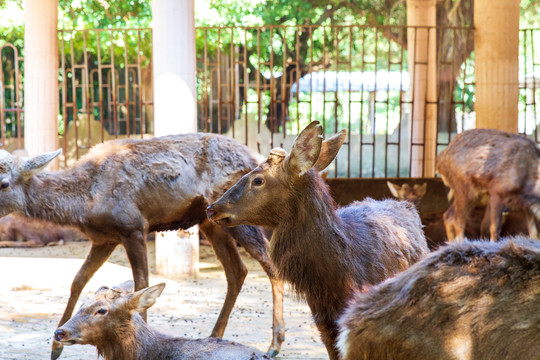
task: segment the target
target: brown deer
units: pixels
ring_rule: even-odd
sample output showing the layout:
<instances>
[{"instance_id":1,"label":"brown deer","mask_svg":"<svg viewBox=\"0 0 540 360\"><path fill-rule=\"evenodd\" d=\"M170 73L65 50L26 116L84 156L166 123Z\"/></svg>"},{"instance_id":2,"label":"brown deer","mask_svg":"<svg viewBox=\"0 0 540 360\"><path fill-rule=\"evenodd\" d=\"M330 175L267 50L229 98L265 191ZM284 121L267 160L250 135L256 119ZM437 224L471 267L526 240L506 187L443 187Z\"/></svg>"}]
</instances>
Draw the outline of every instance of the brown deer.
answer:
<instances>
[{"instance_id":1,"label":"brown deer","mask_svg":"<svg viewBox=\"0 0 540 360\"><path fill-rule=\"evenodd\" d=\"M92 243L89 254L73 281L67 306L59 324L64 324L71 316L81 291L118 245L124 245L132 269L136 291L148 286L148 267L146 245L148 232L189 228L197 224L211 244L224 268L227 280L227 292L223 306L211 336L222 337L230 314L247 273L236 246L236 240L260 263L270 278L274 299L274 331L269 353L274 355L279 351L285 331L282 315L283 295L283 284L277 277L266 250L266 241L258 228L246 226L225 229L206 219L205 208L258 163L247 147L225 136L198 133L147 139L131 139L110 141L96 146L70 168L56 172L39 171L61 153L61 150L28 158L16 158L6 151L0 149L0 216L15 212L65 225L78 226ZM63 346L56 340L53 344L52 359L58 358Z\"/></svg>"},{"instance_id":2,"label":"brown deer","mask_svg":"<svg viewBox=\"0 0 540 360\"><path fill-rule=\"evenodd\" d=\"M453 195L454 200L444 215L444 220L448 238L451 241L464 239L466 222L475 206L479 204L487 205L490 239L494 242L498 237L501 230L503 211L507 208L520 208L526 211L530 237L539 237L535 220L540 220L540 189L538 185L538 169L540 150L533 141L523 136L492 129L475 129L459 133L437 157L437 170Z\"/></svg>"},{"instance_id":3,"label":"brown deer","mask_svg":"<svg viewBox=\"0 0 540 360\"><path fill-rule=\"evenodd\" d=\"M441 248L407 270L376 286L366 293L359 293L339 321L340 325L339 347L341 356L345 360L473 359L478 360L509 359L536 359L540 353L540 242L522 237L498 242L474 241L455 242Z\"/></svg>"},{"instance_id":4,"label":"brown deer","mask_svg":"<svg viewBox=\"0 0 540 360\"><path fill-rule=\"evenodd\" d=\"M272 359L256 349L233 342L214 338L193 339L173 337L157 332L146 323L138 313L145 311L155 303L165 287L165 282L133 293L133 281L128 281L110 289L102 286L89 301L82 305L78 313L54 332L55 340L65 345L84 344L94 345L97 349L98 355L107 360L210 360L247 360Z\"/></svg>"},{"instance_id":5,"label":"brown deer","mask_svg":"<svg viewBox=\"0 0 540 360\"><path fill-rule=\"evenodd\" d=\"M424 232L428 246L431 250L435 250L442 245L447 244L447 238L446 231L443 219L444 210L437 210L420 214ZM489 233L487 230L486 220L488 223L490 218L486 219L486 208L481 206L476 206L471 212L469 217L466 222L465 237L472 239L478 239L488 237ZM502 237L528 234L528 228L526 214L521 210L503 212L503 217L501 231ZM392 194L400 200L411 201L418 210L420 202L427 190L427 182L422 185L414 184L412 186L406 183L400 185L387 181L387 184Z\"/></svg>"},{"instance_id":6,"label":"brown deer","mask_svg":"<svg viewBox=\"0 0 540 360\"><path fill-rule=\"evenodd\" d=\"M310 124L297 136L289 155L282 149L273 149L267 160L245 176L207 209L208 217L219 224L229 226L244 224L272 227L273 231L270 247L271 258L282 278L291 283L296 293L307 301L331 359L337 359L336 340L338 332L336 321L356 290L368 288L404 270L427 254L428 250L417 211L409 203L392 200L377 201L369 199L338 209L319 173L333 161L346 137L345 130L323 142L321 125L316 121Z\"/></svg>"},{"instance_id":7,"label":"brown deer","mask_svg":"<svg viewBox=\"0 0 540 360\"><path fill-rule=\"evenodd\" d=\"M13 214L0 218L0 247L24 247L31 248L62 244L67 241L80 240L85 239L84 235L79 231L72 227L60 226L53 223L33 218L29 218Z\"/></svg>"}]
</instances>

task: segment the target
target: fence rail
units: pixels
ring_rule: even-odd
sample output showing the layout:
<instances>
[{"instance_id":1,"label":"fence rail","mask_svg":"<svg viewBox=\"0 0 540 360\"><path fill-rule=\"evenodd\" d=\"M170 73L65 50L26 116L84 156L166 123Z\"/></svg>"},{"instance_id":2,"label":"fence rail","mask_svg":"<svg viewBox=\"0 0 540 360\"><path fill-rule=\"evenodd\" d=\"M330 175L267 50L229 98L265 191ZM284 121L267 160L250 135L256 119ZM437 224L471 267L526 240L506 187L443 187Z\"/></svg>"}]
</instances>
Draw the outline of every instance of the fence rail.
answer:
<instances>
[{"instance_id":1,"label":"fence rail","mask_svg":"<svg viewBox=\"0 0 540 360\"><path fill-rule=\"evenodd\" d=\"M407 177L411 175L415 148L426 159L443 149L458 132L475 126L474 85L473 29L457 27L416 27L394 26L375 27L348 25L337 26L200 27L196 29L197 45L197 90L198 124L200 130L227 134L264 154L275 145L288 148L299 130L312 120L320 120L327 136L345 127L349 132L348 138L329 175L339 177ZM59 68L60 90L59 131L65 151L64 166L80 157L94 144L113 138L153 136L152 34L151 29L59 30L60 63ZM0 106L2 147L11 150L21 147L24 133L23 78L23 59L15 45L5 44L0 47L2 59ZM540 142L540 51L540 29L522 29L520 33L520 76L519 131ZM419 82L414 73L433 71L436 79L435 99L415 88ZM434 111L436 128L434 148L425 147L429 129L425 123ZM435 67L429 68L429 62L418 50L421 37L428 45L426 53L436 53Z\"/></svg>"}]
</instances>

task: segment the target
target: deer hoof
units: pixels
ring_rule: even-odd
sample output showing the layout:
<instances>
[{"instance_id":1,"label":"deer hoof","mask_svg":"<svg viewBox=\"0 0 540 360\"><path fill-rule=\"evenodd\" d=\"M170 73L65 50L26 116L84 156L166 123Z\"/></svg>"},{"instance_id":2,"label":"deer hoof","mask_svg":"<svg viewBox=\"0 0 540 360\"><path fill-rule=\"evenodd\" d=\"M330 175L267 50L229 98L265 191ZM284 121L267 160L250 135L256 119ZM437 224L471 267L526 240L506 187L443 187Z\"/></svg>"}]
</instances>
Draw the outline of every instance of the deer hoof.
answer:
<instances>
[{"instance_id":1,"label":"deer hoof","mask_svg":"<svg viewBox=\"0 0 540 360\"><path fill-rule=\"evenodd\" d=\"M51 354L51 360L55 360L59 358L63 350L63 346L60 342L54 341L53 342Z\"/></svg>"}]
</instances>

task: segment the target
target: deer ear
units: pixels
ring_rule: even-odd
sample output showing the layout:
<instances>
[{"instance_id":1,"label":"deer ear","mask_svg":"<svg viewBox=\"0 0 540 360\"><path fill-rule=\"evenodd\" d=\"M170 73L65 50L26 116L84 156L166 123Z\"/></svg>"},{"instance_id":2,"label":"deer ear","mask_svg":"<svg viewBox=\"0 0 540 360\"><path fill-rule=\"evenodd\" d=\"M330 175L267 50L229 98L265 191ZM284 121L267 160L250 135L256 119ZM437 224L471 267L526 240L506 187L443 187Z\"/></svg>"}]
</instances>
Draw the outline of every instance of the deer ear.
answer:
<instances>
[{"instance_id":1,"label":"deer ear","mask_svg":"<svg viewBox=\"0 0 540 360\"><path fill-rule=\"evenodd\" d=\"M399 199L401 199L399 192L401 189L401 187L400 186L389 181L387 181L387 185L389 189L393 196Z\"/></svg>"},{"instance_id":2,"label":"deer ear","mask_svg":"<svg viewBox=\"0 0 540 360\"><path fill-rule=\"evenodd\" d=\"M112 290L119 291L125 294L132 293L134 290L134 281L132 280L128 280L126 281L113 287Z\"/></svg>"},{"instance_id":3,"label":"deer ear","mask_svg":"<svg viewBox=\"0 0 540 360\"><path fill-rule=\"evenodd\" d=\"M23 159L21 164L20 171L23 176L29 177L40 171L54 159L62 153L62 149L61 148L55 151L46 153L29 158Z\"/></svg>"},{"instance_id":4,"label":"deer ear","mask_svg":"<svg viewBox=\"0 0 540 360\"><path fill-rule=\"evenodd\" d=\"M317 171L320 172L328 167L329 165L335 158L347 136L347 131L344 129L332 137L322 142L320 154L318 159L314 166Z\"/></svg>"},{"instance_id":5,"label":"deer ear","mask_svg":"<svg viewBox=\"0 0 540 360\"><path fill-rule=\"evenodd\" d=\"M129 297L129 308L137 312L142 312L154 305L157 299L161 294L165 286L165 283L160 283L160 284L140 290L134 293L128 295Z\"/></svg>"},{"instance_id":6,"label":"deer ear","mask_svg":"<svg viewBox=\"0 0 540 360\"><path fill-rule=\"evenodd\" d=\"M426 193L427 189L427 182L426 182L421 185L415 185L414 187L418 192L419 198L423 197Z\"/></svg>"},{"instance_id":7,"label":"deer ear","mask_svg":"<svg viewBox=\"0 0 540 360\"><path fill-rule=\"evenodd\" d=\"M290 154L286 159L286 167L295 175L301 176L312 168L318 160L321 151L322 143L322 127L320 126L318 121L314 121L307 126L298 136L295 140Z\"/></svg>"}]
</instances>

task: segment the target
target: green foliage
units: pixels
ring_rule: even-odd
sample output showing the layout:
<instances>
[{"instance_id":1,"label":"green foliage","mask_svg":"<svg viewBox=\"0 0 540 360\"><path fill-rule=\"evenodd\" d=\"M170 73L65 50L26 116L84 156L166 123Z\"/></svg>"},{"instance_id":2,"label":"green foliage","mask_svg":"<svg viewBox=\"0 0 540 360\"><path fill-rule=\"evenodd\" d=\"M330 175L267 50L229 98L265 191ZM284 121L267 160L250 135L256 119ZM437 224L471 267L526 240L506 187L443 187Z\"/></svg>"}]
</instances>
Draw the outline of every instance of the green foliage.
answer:
<instances>
[{"instance_id":1,"label":"green foliage","mask_svg":"<svg viewBox=\"0 0 540 360\"><path fill-rule=\"evenodd\" d=\"M149 0L130 0L126 1L116 0L112 1L98 0L59 0L59 29L88 29L97 28L101 29L112 28L128 28L149 27L152 18L151 3Z\"/></svg>"}]
</instances>

